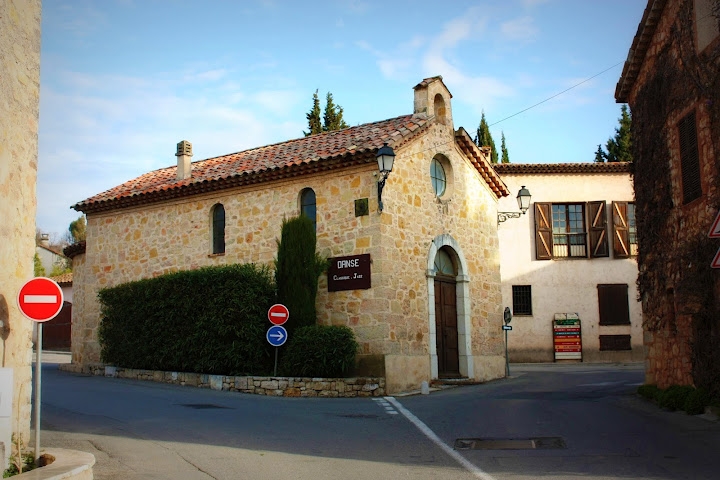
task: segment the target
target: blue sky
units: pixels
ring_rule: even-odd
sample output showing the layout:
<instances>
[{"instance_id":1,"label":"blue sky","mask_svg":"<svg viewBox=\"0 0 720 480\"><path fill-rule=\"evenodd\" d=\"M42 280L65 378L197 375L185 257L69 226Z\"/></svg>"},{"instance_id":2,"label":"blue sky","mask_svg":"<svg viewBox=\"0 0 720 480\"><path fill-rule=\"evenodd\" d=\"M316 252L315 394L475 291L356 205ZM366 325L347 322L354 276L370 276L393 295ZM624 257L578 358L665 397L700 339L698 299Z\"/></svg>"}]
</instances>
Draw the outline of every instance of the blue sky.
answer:
<instances>
[{"instance_id":1,"label":"blue sky","mask_svg":"<svg viewBox=\"0 0 720 480\"><path fill-rule=\"evenodd\" d=\"M605 144L619 122L620 106L614 102L614 89L647 1L643 0L512 0L392 1L362 0L303 1L275 0L43 0L37 228L61 236L80 214L69 206L151 170L175 164L175 144L184 138L193 143L193 161L301 137L316 88L323 101L328 90L343 108L345 121L351 126L413 113L413 86L426 77L440 75L451 92L455 128L462 126L473 135L484 111L498 150L503 131L512 163L592 162L598 144ZM510 119L500 121L608 69L605 73Z\"/></svg>"}]
</instances>

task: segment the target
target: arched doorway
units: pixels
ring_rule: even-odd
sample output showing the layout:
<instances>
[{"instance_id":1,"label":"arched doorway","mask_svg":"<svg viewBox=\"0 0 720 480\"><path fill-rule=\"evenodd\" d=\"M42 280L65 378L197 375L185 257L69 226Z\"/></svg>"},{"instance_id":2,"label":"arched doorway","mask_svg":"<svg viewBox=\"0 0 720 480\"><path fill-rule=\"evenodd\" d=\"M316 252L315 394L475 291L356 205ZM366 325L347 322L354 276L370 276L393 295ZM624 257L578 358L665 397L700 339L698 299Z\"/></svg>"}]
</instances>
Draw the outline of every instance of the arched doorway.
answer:
<instances>
[{"instance_id":1,"label":"arched doorway","mask_svg":"<svg viewBox=\"0 0 720 480\"><path fill-rule=\"evenodd\" d=\"M467 262L459 244L450 234L442 234L433 239L428 252L427 273L429 331L430 335L429 344L432 378L446 378L461 377L474 378L474 362L471 341L471 323L470 279L467 274Z\"/></svg>"},{"instance_id":2,"label":"arched doorway","mask_svg":"<svg viewBox=\"0 0 720 480\"><path fill-rule=\"evenodd\" d=\"M458 338L457 305L456 282L457 268L446 246L437 252L434 262L435 272L434 283L435 299L436 347L438 363L438 377L443 378L460 377L459 361Z\"/></svg>"}]
</instances>

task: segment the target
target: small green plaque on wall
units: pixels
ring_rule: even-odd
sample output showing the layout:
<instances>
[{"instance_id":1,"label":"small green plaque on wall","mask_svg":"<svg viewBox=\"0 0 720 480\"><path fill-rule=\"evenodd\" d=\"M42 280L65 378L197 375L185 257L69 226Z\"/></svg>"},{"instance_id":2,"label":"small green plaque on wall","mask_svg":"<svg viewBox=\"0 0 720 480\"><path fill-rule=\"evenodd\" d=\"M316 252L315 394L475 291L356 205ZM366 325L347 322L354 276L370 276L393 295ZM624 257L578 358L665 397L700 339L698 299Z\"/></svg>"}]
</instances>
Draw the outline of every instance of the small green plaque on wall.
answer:
<instances>
[{"instance_id":1,"label":"small green plaque on wall","mask_svg":"<svg viewBox=\"0 0 720 480\"><path fill-rule=\"evenodd\" d=\"M364 198L360 199L355 199L355 216L357 217L362 216L369 215L369 203L368 198Z\"/></svg>"}]
</instances>

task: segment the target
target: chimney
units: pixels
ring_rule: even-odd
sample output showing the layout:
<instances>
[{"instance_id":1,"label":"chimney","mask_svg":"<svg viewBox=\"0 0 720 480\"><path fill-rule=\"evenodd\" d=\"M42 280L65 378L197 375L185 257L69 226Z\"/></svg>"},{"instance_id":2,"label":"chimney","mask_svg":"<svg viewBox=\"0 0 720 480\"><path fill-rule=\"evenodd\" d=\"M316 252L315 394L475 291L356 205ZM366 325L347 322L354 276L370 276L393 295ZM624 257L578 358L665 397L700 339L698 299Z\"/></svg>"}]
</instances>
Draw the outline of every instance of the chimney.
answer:
<instances>
[{"instance_id":1,"label":"chimney","mask_svg":"<svg viewBox=\"0 0 720 480\"><path fill-rule=\"evenodd\" d=\"M183 180L191 177L192 165L191 166L192 148L192 144L185 139L177 144L177 151L176 155L177 159L177 180Z\"/></svg>"},{"instance_id":2,"label":"chimney","mask_svg":"<svg viewBox=\"0 0 720 480\"><path fill-rule=\"evenodd\" d=\"M50 244L49 239L49 234L45 233L42 233L40 236L40 242L39 240L40 245L46 248L49 248Z\"/></svg>"}]
</instances>

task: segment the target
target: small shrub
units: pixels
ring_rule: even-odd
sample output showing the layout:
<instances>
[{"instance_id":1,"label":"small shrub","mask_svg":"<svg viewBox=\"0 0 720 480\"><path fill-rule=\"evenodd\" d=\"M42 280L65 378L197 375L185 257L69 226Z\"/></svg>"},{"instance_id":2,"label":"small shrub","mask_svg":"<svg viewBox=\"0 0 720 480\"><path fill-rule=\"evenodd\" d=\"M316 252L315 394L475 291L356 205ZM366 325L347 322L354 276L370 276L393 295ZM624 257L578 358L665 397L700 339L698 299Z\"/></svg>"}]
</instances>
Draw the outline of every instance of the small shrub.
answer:
<instances>
[{"instance_id":1,"label":"small shrub","mask_svg":"<svg viewBox=\"0 0 720 480\"><path fill-rule=\"evenodd\" d=\"M638 387L638 394L647 399L651 401L657 401L660 394L661 394L661 390L655 385L649 384L645 384Z\"/></svg>"},{"instance_id":2,"label":"small shrub","mask_svg":"<svg viewBox=\"0 0 720 480\"><path fill-rule=\"evenodd\" d=\"M283 375L290 376L313 377L344 377L349 375L354 367L358 346L352 330L345 326L330 326L314 325L297 328L289 337L287 347L283 353L280 369Z\"/></svg>"},{"instance_id":3,"label":"small shrub","mask_svg":"<svg viewBox=\"0 0 720 480\"><path fill-rule=\"evenodd\" d=\"M710 403L710 395L704 388L699 388L692 391L687 397L683 405L683 410L690 415L696 415L704 413L705 409Z\"/></svg>"},{"instance_id":4,"label":"small shrub","mask_svg":"<svg viewBox=\"0 0 720 480\"><path fill-rule=\"evenodd\" d=\"M659 407L673 411L678 410L683 408L686 400L690 393L694 391L694 387L686 385L684 386L674 385L671 386L660 394L658 401Z\"/></svg>"}]
</instances>

